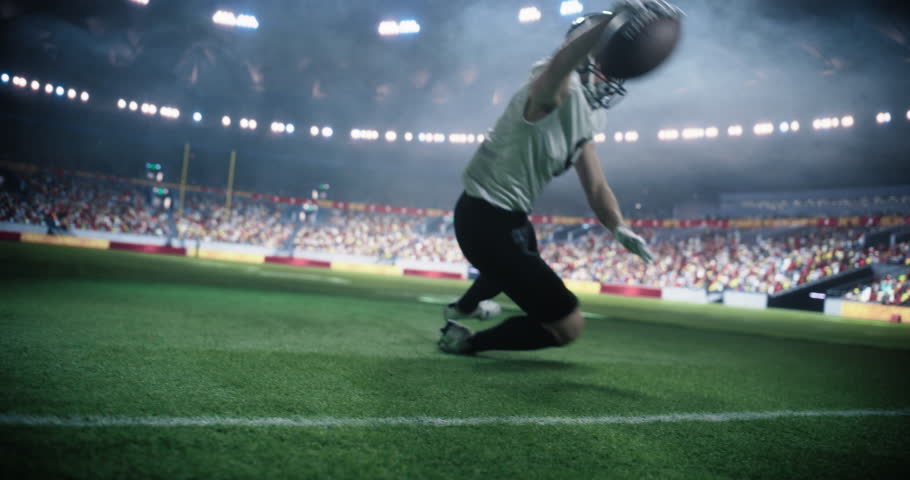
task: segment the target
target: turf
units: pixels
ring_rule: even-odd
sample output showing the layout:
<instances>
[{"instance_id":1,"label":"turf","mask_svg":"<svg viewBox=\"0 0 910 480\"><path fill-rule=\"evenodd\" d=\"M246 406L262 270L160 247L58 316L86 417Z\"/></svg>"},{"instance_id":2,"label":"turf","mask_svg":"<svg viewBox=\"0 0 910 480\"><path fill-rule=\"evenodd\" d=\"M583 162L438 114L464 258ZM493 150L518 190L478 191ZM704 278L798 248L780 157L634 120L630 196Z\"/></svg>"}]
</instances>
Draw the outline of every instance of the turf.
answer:
<instances>
[{"instance_id":1,"label":"turf","mask_svg":"<svg viewBox=\"0 0 910 480\"><path fill-rule=\"evenodd\" d=\"M906 370L910 362L910 329L904 326L794 312L744 310L602 296L581 296L584 311L591 313L583 338L568 348L512 353L498 352L470 358L443 355L435 349L441 302L460 294L466 282L386 277L269 265L243 265L195 259L5 243L0 245L0 414L135 417L297 417L314 418L559 416L563 417L797 410L903 409L910 407ZM484 425L439 427L416 425L313 428L201 426L195 427L0 427L0 474L39 478L787 478L908 477L910 468L905 448L910 416L605 425Z\"/></svg>"}]
</instances>

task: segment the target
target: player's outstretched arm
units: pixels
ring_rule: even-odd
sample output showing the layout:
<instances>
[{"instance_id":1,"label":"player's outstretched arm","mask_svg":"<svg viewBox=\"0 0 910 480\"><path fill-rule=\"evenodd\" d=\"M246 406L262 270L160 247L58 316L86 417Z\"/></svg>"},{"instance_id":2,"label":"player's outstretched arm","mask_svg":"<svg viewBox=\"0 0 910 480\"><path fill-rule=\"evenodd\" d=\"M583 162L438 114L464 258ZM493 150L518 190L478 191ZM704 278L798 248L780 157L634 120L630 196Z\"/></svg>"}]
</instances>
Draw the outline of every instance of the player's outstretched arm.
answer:
<instances>
[{"instance_id":1,"label":"player's outstretched arm","mask_svg":"<svg viewBox=\"0 0 910 480\"><path fill-rule=\"evenodd\" d=\"M617 200L606 180L593 142L589 142L584 145L579 160L575 163L576 170L590 206L602 224L607 227L624 247L647 263L652 260L652 255L643 239L632 231L625 223Z\"/></svg>"},{"instance_id":2,"label":"player's outstretched arm","mask_svg":"<svg viewBox=\"0 0 910 480\"><path fill-rule=\"evenodd\" d=\"M576 69L587 56L598 46L606 26L612 15L605 13L600 21L596 23L585 32L570 41L566 42L551 58L544 69L530 84L529 99L526 109L526 116L529 121L535 121L555 109L568 94L568 84L569 74Z\"/></svg>"}]
</instances>

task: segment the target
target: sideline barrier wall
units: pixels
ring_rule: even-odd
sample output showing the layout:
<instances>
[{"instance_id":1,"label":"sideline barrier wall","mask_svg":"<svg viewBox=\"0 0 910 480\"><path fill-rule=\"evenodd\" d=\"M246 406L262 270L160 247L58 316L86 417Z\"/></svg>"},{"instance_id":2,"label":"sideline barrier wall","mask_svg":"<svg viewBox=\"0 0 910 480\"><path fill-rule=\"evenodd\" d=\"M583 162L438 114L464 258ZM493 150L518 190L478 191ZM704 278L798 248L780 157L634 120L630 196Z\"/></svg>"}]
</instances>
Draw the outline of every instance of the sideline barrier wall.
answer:
<instances>
[{"instance_id":1,"label":"sideline barrier wall","mask_svg":"<svg viewBox=\"0 0 910 480\"><path fill-rule=\"evenodd\" d=\"M193 249L187 251L187 255L193 257L197 257L202 259L219 260L255 264L265 264L265 255L238 252L234 251L200 249L198 250Z\"/></svg>"},{"instance_id":2,"label":"sideline barrier wall","mask_svg":"<svg viewBox=\"0 0 910 480\"><path fill-rule=\"evenodd\" d=\"M120 242L111 241L109 247L110 250L130 251L140 253L159 254L181 256L186 256L187 252L185 248L179 248L167 246L149 245Z\"/></svg>"},{"instance_id":3,"label":"sideline barrier wall","mask_svg":"<svg viewBox=\"0 0 910 480\"><path fill-rule=\"evenodd\" d=\"M667 300L675 301L698 304L705 304L712 303L705 289L695 289L676 287L664 287L662 290L662 299Z\"/></svg>"},{"instance_id":4,"label":"sideline barrier wall","mask_svg":"<svg viewBox=\"0 0 910 480\"><path fill-rule=\"evenodd\" d=\"M403 275L410 276L418 276L428 278L455 279L461 280L465 278L464 274L455 273L453 272L439 271L425 270L409 269L405 268L403 271Z\"/></svg>"},{"instance_id":5,"label":"sideline barrier wall","mask_svg":"<svg viewBox=\"0 0 910 480\"><path fill-rule=\"evenodd\" d=\"M910 322L910 307L894 306L870 303L863 303L848 301L842 301L841 306L841 316L853 318L884 321L905 323Z\"/></svg>"},{"instance_id":6,"label":"sideline barrier wall","mask_svg":"<svg viewBox=\"0 0 910 480\"><path fill-rule=\"evenodd\" d=\"M109 249L109 240L78 237L59 235L50 235L31 233L22 233L20 236L20 241L26 243L31 243L53 245L86 248L104 250Z\"/></svg>"},{"instance_id":7,"label":"sideline barrier wall","mask_svg":"<svg viewBox=\"0 0 910 480\"><path fill-rule=\"evenodd\" d=\"M265 259L265 263L280 264L292 266L304 267L327 268L331 268L331 262L318 260L313 260L302 258L298 258L275 256L267 256Z\"/></svg>"},{"instance_id":8,"label":"sideline barrier wall","mask_svg":"<svg viewBox=\"0 0 910 480\"><path fill-rule=\"evenodd\" d=\"M566 287L574 293L597 294L601 293L602 287L601 283L595 282L576 281L570 280L564 280Z\"/></svg>"},{"instance_id":9,"label":"sideline barrier wall","mask_svg":"<svg viewBox=\"0 0 910 480\"><path fill-rule=\"evenodd\" d=\"M764 309L768 308L768 295L759 293L740 292L736 291L728 290L723 292L723 304L728 305L746 308L759 309Z\"/></svg>"},{"instance_id":10,"label":"sideline barrier wall","mask_svg":"<svg viewBox=\"0 0 910 480\"><path fill-rule=\"evenodd\" d=\"M17 232L0 231L0 241L6 241L19 242L21 239L21 233Z\"/></svg>"},{"instance_id":11,"label":"sideline barrier wall","mask_svg":"<svg viewBox=\"0 0 910 480\"><path fill-rule=\"evenodd\" d=\"M600 293L625 296L656 298L662 298L662 292L660 288L628 285L623 285L601 284Z\"/></svg>"},{"instance_id":12,"label":"sideline barrier wall","mask_svg":"<svg viewBox=\"0 0 910 480\"><path fill-rule=\"evenodd\" d=\"M334 270L358 273L364 273L390 275L395 275L399 276L403 275L403 269L394 265L372 264L365 264L341 262L332 261L330 269Z\"/></svg>"}]
</instances>

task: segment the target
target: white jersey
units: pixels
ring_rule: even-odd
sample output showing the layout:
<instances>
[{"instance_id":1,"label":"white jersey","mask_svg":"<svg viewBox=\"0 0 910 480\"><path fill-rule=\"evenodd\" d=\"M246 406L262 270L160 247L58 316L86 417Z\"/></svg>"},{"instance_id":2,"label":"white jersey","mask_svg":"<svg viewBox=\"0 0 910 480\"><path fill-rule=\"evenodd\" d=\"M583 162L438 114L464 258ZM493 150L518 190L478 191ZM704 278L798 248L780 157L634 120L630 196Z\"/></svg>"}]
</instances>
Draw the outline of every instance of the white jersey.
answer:
<instances>
[{"instance_id":1,"label":"white jersey","mask_svg":"<svg viewBox=\"0 0 910 480\"><path fill-rule=\"evenodd\" d=\"M606 117L604 109L593 109L586 100L578 73L571 72L569 86L569 95L556 110L534 123L528 122L524 116L531 80L546 67L546 62L538 62L532 70L531 79L520 88L511 99L505 111L477 150L462 176L466 194L483 199L495 206L512 211L530 212L533 204L545 185L554 177L560 175L571 168L580 155L582 146L593 139L595 132L602 131L605 126Z\"/></svg>"}]
</instances>

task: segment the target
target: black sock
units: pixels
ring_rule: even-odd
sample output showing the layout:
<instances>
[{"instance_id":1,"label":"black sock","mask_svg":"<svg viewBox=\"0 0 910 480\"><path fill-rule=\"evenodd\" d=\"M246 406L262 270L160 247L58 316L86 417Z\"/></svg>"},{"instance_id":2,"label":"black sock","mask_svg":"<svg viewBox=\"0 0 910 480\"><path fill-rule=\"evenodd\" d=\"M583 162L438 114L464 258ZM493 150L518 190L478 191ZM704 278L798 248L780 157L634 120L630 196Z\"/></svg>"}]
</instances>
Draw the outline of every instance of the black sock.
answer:
<instances>
[{"instance_id":1,"label":"black sock","mask_svg":"<svg viewBox=\"0 0 910 480\"><path fill-rule=\"evenodd\" d=\"M533 350L550 347L558 346L558 342L551 332L546 329L541 323L526 316L515 316L507 319L498 325L489 329L478 332L471 337L470 342L472 352L479 352L489 350Z\"/></svg>"}]
</instances>

